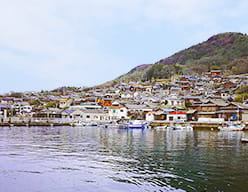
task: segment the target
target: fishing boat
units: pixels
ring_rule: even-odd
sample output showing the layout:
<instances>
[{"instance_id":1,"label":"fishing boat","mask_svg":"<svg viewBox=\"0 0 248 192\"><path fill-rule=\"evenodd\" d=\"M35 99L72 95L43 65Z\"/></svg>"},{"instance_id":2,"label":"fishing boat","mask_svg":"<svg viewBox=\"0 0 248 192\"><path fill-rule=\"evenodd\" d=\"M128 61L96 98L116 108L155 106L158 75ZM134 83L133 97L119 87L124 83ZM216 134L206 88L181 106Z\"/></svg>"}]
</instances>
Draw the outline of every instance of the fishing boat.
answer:
<instances>
[{"instance_id":1,"label":"fishing boat","mask_svg":"<svg viewBox=\"0 0 248 192\"><path fill-rule=\"evenodd\" d=\"M88 123L81 121L76 121L78 122L73 122L71 125L75 127L79 127L90 126L97 126L97 123L91 122L86 122Z\"/></svg>"},{"instance_id":2,"label":"fishing boat","mask_svg":"<svg viewBox=\"0 0 248 192\"><path fill-rule=\"evenodd\" d=\"M235 122L236 121L232 122L226 122L221 126L220 126L217 128L221 131L243 131L245 127L245 124L241 124L240 122Z\"/></svg>"},{"instance_id":3,"label":"fishing boat","mask_svg":"<svg viewBox=\"0 0 248 192\"><path fill-rule=\"evenodd\" d=\"M106 123L108 124L103 124L102 127L105 128L120 129L124 129L128 128L127 125L118 123Z\"/></svg>"},{"instance_id":4,"label":"fishing boat","mask_svg":"<svg viewBox=\"0 0 248 192\"><path fill-rule=\"evenodd\" d=\"M129 121L126 125L128 128L133 129L141 129L148 128L149 125L148 122L144 121L136 120L131 121L133 120Z\"/></svg>"},{"instance_id":5,"label":"fishing boat","mask_svg":"<svg viewBox=\"0 0 248 192\"><path fill-rule=\"evenodd\" d=\"M241 142L244 143L248 143L248 138L241 138Z\"/></svg>"},{"instance_id":6,"label":"fishing boat","mask_svg":"<svg viewBox=\"0 0 248 192\"><path fill-rule=\"evenodd\" d=\"M169 123L171 124L167 126L167 129L170 130L190 130L188 131L193 130L193 126L189 124L176 122L171 122L173 123Z\"/></svg>"},{"instance_id":7,"label":"fishing boat","mask_svg":"<svg viewBox=\"0 0 248 192\"><path fill-rule=\"evenodd\" d=\"M167 129L167 128L166 124L165 126L155 126L154 129L157 130L163 130Z\"/></svg>"}]
</instances>

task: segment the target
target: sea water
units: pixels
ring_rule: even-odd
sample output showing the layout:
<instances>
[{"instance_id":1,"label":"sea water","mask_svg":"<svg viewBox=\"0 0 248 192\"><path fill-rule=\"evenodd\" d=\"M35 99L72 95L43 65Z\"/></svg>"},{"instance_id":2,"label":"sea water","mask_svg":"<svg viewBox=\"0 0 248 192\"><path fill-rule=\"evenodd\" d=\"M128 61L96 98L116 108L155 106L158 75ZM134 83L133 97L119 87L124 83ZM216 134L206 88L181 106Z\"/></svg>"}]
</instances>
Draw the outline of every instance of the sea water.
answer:
<instances>
[{"instance_id":1,"label":"sea water","mask_svg":"<svg viewBox=\"0 0 248 192\"><path fill-rule=\"evenodd\" d=\"M185 131L137 129L109 129L98 127L0 127L0 192L52 192L56 191L67 192L81 191L88 192L141 192L170 191L175 192L192 191L203 192L228 191L246 192L248 188L248 144L240 142L241 137L248 137L248 132L226 132L203 130Z\"/></svg>"}]
</instances>

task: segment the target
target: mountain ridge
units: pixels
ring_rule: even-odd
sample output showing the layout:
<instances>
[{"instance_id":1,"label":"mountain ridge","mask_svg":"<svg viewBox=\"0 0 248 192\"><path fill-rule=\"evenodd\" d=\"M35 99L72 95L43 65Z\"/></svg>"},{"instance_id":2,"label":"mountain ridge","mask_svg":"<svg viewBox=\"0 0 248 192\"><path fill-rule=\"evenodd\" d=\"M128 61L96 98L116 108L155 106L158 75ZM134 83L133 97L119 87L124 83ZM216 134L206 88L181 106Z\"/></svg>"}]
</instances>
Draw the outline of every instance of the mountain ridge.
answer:
<instances>
[{"instance_id":1,"label":"mountain ridge","mask_svg":"<svg viewBox=\"0 0 248 192\"><path fill-rule=\"evenodd\" d=\"M176 74L201 74L202 72L206 72L212 69L218 69L223 71L227 74L233 74L248 73L248 38L247 34L236 32L224 32L226 33L221 33L211 36L207 40L192 46L183 50L179 51L172 55L168 57L161 59L153 64L146 64L140 65L132 69L127 73L120 76L112 81L107 83L115 82L142 81L152 80L154 78L161 79L165 78L169 78Z\"/></svg>"}]
</instances>

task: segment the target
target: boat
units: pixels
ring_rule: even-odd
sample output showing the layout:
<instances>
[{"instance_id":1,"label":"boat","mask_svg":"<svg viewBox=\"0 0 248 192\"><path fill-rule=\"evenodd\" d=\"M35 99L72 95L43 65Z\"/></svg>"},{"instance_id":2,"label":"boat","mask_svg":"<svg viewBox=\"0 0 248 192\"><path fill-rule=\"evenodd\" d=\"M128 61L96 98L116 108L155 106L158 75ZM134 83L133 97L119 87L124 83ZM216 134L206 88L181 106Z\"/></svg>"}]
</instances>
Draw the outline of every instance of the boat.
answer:
<instances>
[{"instance_id":1,"label":"boat","mask_svg":"<svg viewBox=\"0 0 248 192\"><path fill-rule=\"evenodd\" d=\"M190 130L188 131L193 130L193 126L190 124L176 122L172 122L171 124L167 126L167 129L170 130Z\"/></svg>"},{"instance_id":2,"label":"boat","mask_svg":"<svg viewBox=\"0 0 248 192\"><path fill-rule=\"evenodd\" d=\"M222 131L243 131L245 127L245 124L241 124L240 122L235 122L236 121L232 122L225 122L224 125L218 127L219 130Z\"/></svg>"},{"instance_id":3,"label":"boat","mask_svg":"<svg viewBox=\"0 0 248 192\"><path fill-rule=\"evenodd\" d=\"M128 128L133 129L141 129L148 128L149 124L149 123L145 121L135 120L131 120L126 124L125 124Z\"/></svg>"},{"instance_id":4,"label":"boat","mask_svg":"<svg viewBox=\"0 0 248 192\"><path fill-rule=\"evenodd\" d=\"M122 124L118 123L106 123L108 124L103 124L102 127L105 128L120 129L124 129L128 128L127 125Z\"/></svg>"},{"instance_id":5,"label":"boat","mask_svg":"<svg viewBox=\"0 0 248 192\"><path fill-rule=\"evenodd\" d=\"M241 138L241 142L244 143L248 143L248 138Z\"/></svg>"},{"instance_id":6,"label":"boat","mask_svg":"<svg viewBox=\"0 0 248 192\"><path fill-rule=\"evenodd\" d=\"M74 122L70 125L72 126L77 127L92 126L97 126L97 123L91 122L86 122L88 123L81 121L76 121L78 122Z\"/></svg>"},{"instance_id":7,"label":"boat","mask_svg":"<svg viewBox=\"0 0 248 192\"><path fill-rule=\"evenodd\" d=\"M155 126L154 129L157 130L163 130L167 129L167 126Z\"/></svg>"}]
</instances>

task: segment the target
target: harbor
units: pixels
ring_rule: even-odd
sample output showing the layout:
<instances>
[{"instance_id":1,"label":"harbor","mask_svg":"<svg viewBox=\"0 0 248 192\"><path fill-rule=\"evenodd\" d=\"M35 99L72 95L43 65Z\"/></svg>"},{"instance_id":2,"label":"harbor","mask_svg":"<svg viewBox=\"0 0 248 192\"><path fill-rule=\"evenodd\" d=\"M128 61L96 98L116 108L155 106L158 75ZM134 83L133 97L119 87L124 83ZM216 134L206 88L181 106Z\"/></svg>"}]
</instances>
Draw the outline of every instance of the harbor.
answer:
<instances>
[{"instance_id":1,"label":"harbor","mask_svg":"<svg viewBox=\"0 0 248 192\"><path fill-rule=\"evenodd\" d=\"M108 129L97 126L93 127L55 127L48 126L46 127L0 127L0 191L7 191L16 192L21 189L26 192L41 191L51 192L57 190L70 192L83 190L91 192L95 191L108 192L115 189L120 192L133 191L139 192L148 191L169 191L173 192L204 191L245 191L248 186L246 181L248 172L247 161L248 143L241 143L241 138L248 138L248 132L230 132L203 130L199 129L188 131L173 131L150 129Z\"/></svg>"},{"instance_id":2,"label":"harbor","mask_svg":"<svg viewBox=\"0 0 248 192\"><path fill-rule=\"evenodd\" d=\"M248 10L248 1L242 0L233 1L193 0L188 1L158 0L153 1L143 0L82 0L28 1L12 0L1 2L0 10L0 64L1 68L0 83L0 192L248 192L248 186Z\"/></svg>"}]
</instances>

